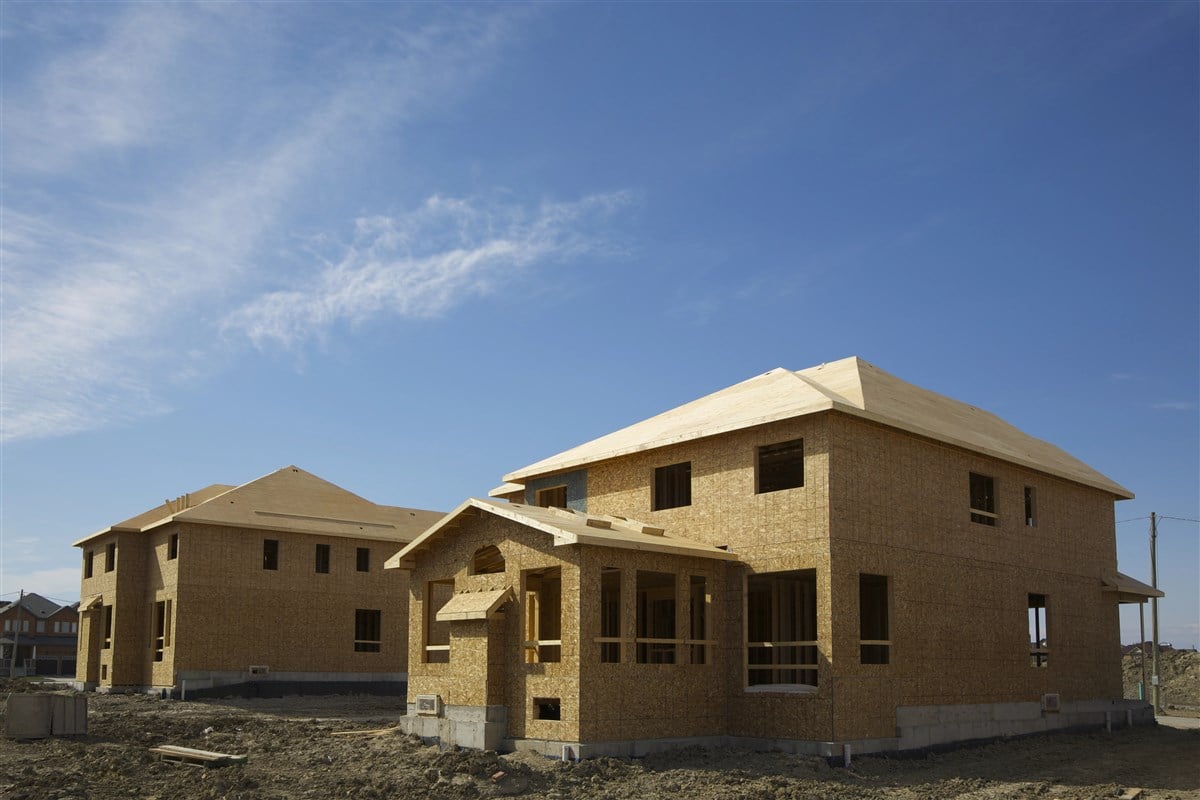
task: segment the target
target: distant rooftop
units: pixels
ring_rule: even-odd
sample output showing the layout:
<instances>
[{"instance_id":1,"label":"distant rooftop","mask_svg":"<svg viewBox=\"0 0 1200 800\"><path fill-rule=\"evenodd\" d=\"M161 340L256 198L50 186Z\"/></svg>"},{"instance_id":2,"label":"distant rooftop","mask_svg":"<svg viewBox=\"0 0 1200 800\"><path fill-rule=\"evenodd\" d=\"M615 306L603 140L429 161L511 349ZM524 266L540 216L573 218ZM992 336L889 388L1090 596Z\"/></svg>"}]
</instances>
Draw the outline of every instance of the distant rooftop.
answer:
<instances>
[{"instance_id":1,"label":"distant rooftop","mask_svg":"<svg viewBox=\"0 0 1200 800\"><path fill-rule=\"evenodd\" d=\"M217 484L181 496L74 542L77 547L98 536L117 531L144 532L176 520L248 528L291 531L356 538L390 539L406 543L443 516L442 512L376 504L295 466L288 466L237 487Z\"/></svg>"}]
</instances>

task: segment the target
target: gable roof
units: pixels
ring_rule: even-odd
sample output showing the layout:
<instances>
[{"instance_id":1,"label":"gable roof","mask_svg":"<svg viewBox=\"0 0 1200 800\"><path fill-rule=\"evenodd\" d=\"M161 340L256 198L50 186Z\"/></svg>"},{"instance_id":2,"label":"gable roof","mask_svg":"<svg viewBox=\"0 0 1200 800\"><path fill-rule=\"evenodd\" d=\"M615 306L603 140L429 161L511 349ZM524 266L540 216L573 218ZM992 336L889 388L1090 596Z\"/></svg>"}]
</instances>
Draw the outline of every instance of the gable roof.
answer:
<instances>
[{"instance_id":1,"label":"gable roof","mask_svg":"<svg viewBox=\"0 0 1200 800\"><path fill-rule=\"evenodd\" d=\"M505 482L523 483L528 479L622 456L764 424L834 410L1110 492L1118 498L1130 499L1133 493L1052 444L1030 436L991 413L903 381L855 356L799 371L778 368L504 475Z\"/></svg>"},{"instance_id":2,"label":"gable roof","mask_svg":"<svg viewBox=\"0 0 1200 800\"><path fill-rule=\"evenodd\" d=\"M14 611L19 608L40 619L45 619L53 615L60 610L66 607L35 593L26 593L23 597L0 606L0 614Z\"/></svg>"},{"instance_id":3,"label":"gable roof","mask_svg":"<svg viewBox=\"0 0 1200 800\"><path fill-rule=\"evenodd\" d=\"M411 568L413 554L431 546L435 538L453 528L463 516L479 513L489 513L551 535L555 546L582 544L728 560L739 560L736 554L699 542L669 535L664 529L617 516L581 513L566 509L540 507L481 498L469 498L385 562L385 569Z\"/></svg>"},{"instance_id":4,"label":"gable roof","mask_svg":"<svg viewBox=\"0 0 1200 800\"><path fill-rule=\"evenodd\" d=\"M173 521L214 524L236 527L286 531L358 538L387 539L405 543L443 516L442 512L378 505L294 466L289 466L237 487L216 484L186 495L85 537L74 543L77 547L96 537L115 531L145 532Z\"/></svg>"}]
</instances>

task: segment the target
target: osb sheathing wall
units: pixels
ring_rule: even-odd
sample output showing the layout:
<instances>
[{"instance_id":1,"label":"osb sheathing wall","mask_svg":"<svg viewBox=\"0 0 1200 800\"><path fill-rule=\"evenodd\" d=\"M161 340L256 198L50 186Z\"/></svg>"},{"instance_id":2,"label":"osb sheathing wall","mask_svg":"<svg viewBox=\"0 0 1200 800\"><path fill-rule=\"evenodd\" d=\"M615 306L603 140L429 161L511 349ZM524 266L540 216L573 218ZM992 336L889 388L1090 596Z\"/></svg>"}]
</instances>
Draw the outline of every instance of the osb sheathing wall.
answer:
<instances>
[{"instance_id":1,"label":"osb sheathing wall","mask_svg":"<svg viewBox=\"0 0 1200 800\"><path fill-rule=\"evenodd\" d=\"M843 415L831 415L830 491L834 637L827 655L837 676L835 733L839 740L894 735L896 706L1039 700L1044 692L1059 692L1064 701L1121 697L1117 604L1101 592L1101 577L1116 570L1113 495ZM861 665L858 656L858 574L888 575L891 593L891 664ZM1029 592L1047 595L1049 667L1030 667L1027 601ZM995 479L997 525L989 526L969 521L969 472L990 476ZM1036 526L1025 525L1024 487L1036 490Z\"/></svg>"},{"instance_id":2,"label":"osb sheathing wall","mask_svg":"<svg viewBox=\"0 0 1200 800\"><path fill-rule=\"evenodd\" d=\"M77 679L112 687L139 686L145 682L148 620L141 598L144 586L147 554L139 533L115 532L88 543L82 550L93 553L93 576L81 581L81 600L103 594L103 605L112 605L112 647L103 648L103 607L99 606L82 614L77 661ZM111 542L116 544L114 567L110 572L105 570L107 548ZM108 677L99 677L106 671ZM132 646L136 641L141 647Z\"/></svg>"},{"instance_id":3,"label":"osb sheathing wall","mask_svg":"<svg viewBox=\"0 0 1200 800\"><path fill-rule=\"evenodd\" d=\"M580 671L581 741L589 742L691 736L723 735L727 729L729 664L741 664L740 648L730 638L729 609L731 593L731 583L740 572L726 561L590 546L582 548L581 569ZM676 639L690 639L689 593L691 577L703 577L709 602L705 637L708 643L703 663L692 663L692 647L677 644L674 664L637 663L637 573L641 570L675 575L676 618ZM601 573L606 567L620 570L621 606L620 610L621 642L619 663L602 663L599 643L601 614Z\"/></svg>"},{"instance_id":4,"label":"osb sheathing wall","mask_svg":"<svg viewBox=\"0 0 1200 800\"><path fill-rule=\"evenodd\" d=\"M476 516L470 512L453 527L442 533L435 546L418 554L410 579L409 661L409 695L436 694L448 705L505 705L508 709L508 732L511 737L579 741L579 694L579 548L574 546L554 547L551 535L487 514ZM426 583L453 578L456 592L513 587L517 601L507 603L489 621L459 621L450 623L449 663L428 663L425 657ZM549 663L526 663L522 645L525 639L523 572L561 566L561 660ZM488 545L497 545L505 559L503 574L470 575L474 552ZM533 697L552 697L561 699L561 720L534 720Z\"/></svg>"},{"instance_id":5,"label":"osb sheathing wall","mask_svg":"<svg viewBox=\"0 0 1200 800\"><path fill-rule=\"evenodd\" d=\"M102 650L103 612L100 607L82 614L76 678L110 687L174 686L180 671L246 671L250 665L264 665L278 672L403 673L407 664L407 575L383 569L383 563L400 545L392 540L368 540L179 523L149 532L111 534L88 543L83 549L95 553L93 577L82 580L81 597L103 596L102 603L113 605L112 647ZM354 652L355 609L381 610L381 652ZM161 661L154 661L153 604L170 600L170 635ZM263 570L263 539L279 540L279 569ZM315 573L315 545L331 546L330 574ZM116 569L104 572L104 557L108 541L118 541ZM356 571L356 548L371 548L370 572ZM169 536L179 534L178 558L167 559ZM101 680L101 665L108 665L108 677Z\"/></svg>"},{"instance_id":6,"label":"osb sheathing wall","mask_svg":"<svg viewBox=\"0 0 1200 800\"><path fill-rule=\"evenodd\" d=\"M829 537L829 414L777 422L588 466L588 512L626 516L664 527L669 533L717 546L727 545L742 561L731 567L723 592L714 587L712 610L722 632L714 683L708 670L692 675L679 668L671 678L698 695L715 690L724 695L725 734L817 740L832 740L831 669L826 657L832 648ZM817 580L817 638L820 654L816 694L745 692L744 582L747 574L815 569ZM797 439L804 439L805 485L798 488L756 495L757 447ZM692 505L652 512L654 468L690 460L692 473ZM671 731L660 735L700 735Z\"/></svg>"},{"instance_id":7,"label":"osb sheathing wall","mask_svg":"<svg viewBox=\"0 0 1200 800\"><path fill-rule=\"evenodd\" d=\"M379 673L404 671L407 663L406 576L398 571L383 569L384 561L401 546L395 541L342 538L275 531L260 531L209 525L180 525L178 596L175 605L175 670L247 670L250 665L266 665L273 671ZM381 610L381 646L379 652L354 652L356 609ZM263 540L278 540L278 570L263 570ZM315 545L330 544L330 573L315 572ZM371 548L369 572L356 571L356 548Z\"/></svg>"},{"instance_id":8,"label":"osb sheathing wall","mask_svg":"<svg viewBox=\"0 0 1200 800\"><path fill-rule=\"evenodd\" d=\"M679 645L676 664L636 664L636 583L638 570L672 573L676 576L676 633L682 640L689 632L688 586L692 576L703 576L710 597L729 597L729 569L725 561L589 546L553 546L551 536L487 514L463 519L432 548L419 555L411 580L409 694L439 694L447 705L505 705L508 709L508 733L510 737L592 742L636 738L718 735L726 731L726 665L742 651L722 636L728 611L723 605L710 605L706 638L720 642L709 646L705 664L690 664L690 648ZM425 583L453 578L457 593L514 587L517 599L487 621L452 621L449 663L427 663L424 655ZM522 574L547 567L562 567L562 645L560 662L527 663L521 644L526 638ZM622 642L620 663L600 663L600 645L593 640L600 635L600 577L602 568L621 569ZM473 553L490 544L498 547L506 560L504 574L470 575ZM562 720L535 719L533 698L559 698Z\"/></svg>"}]
</instances>

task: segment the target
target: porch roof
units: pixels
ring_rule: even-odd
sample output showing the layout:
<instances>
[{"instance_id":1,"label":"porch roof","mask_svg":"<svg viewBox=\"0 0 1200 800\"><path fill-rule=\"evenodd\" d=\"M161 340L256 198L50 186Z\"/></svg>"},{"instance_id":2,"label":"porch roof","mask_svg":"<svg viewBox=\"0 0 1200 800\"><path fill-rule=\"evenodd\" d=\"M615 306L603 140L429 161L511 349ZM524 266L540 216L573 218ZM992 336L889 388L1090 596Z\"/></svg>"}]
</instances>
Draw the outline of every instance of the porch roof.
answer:
<instances>
[{"instance_id":1,"label":"porch roof","mask_svg":"<svg viewBox=\"0 0 1200 800\"><path fill-rule=\"evenodd\" d=\"M482 620L488 618L505 602L514 596L511 587L499 589L471 592L457 592L451 598L436 614L436 621L441 622L468 620Z\"/></svg>"},{"instance_id":2,"label":"porch roof","mask_svg":"<svg viewBox=\"0 0 1200 800\"><path fill-rule=\"evenodd\" d=\"M1161 598L1166 596L1164 592L1127 575L1120 572L1104 578L1102 590L1108 593L1117 593L1118 603L1142 603L1151 598Z\"/></svg>"},{"instance_id":3,"label":"porch roof","mask_svg":"<svg viewBox=\"0 0 1200 800\"><path fill-rule=\"evenodd\" d=\"M740 559L736 554L707 544L669 534L666 530L619 516L591 514L558 508L547 508L480 498L469 498L385 562L387 569L411 569L415 554L434 545L433 541L439 534L450 529L466 516L488 513L552 535L554 546L581 544L734 561Z\"/></svg>"}]
</instances>

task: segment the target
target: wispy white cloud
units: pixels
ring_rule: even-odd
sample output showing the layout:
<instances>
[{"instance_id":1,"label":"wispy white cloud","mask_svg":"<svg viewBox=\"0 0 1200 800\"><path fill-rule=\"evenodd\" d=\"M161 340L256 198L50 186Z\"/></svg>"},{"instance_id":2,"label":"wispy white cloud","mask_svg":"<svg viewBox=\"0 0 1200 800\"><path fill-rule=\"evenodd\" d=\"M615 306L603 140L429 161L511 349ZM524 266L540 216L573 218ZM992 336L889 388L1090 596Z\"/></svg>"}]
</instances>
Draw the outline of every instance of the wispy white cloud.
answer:
<instances>
[{"instance_id":1,"label":"wispy white cloud","mask_svg":"<svg viewBox=\"0 0 1200 800\"><path fill-rule=\"evenodd\" d=\"M222 325L227 335L244 335L260 347L272 342L290 348L313 338L323 338L338 322L356 325L381 315L417 318L438 316L467 299L487 294L528 266L550 260L565 261L608 244L592 234L601 220L629 202L629 194L619 192L590 196L575 202L543 204L532 211L515 205L432 196L418 209L406 215L359 218L356 223L353 242L336 258L298 288L269 292L229 314Z\"/></svg>"},{"instance_id":2,"label":"wispy white cloud","mask_svg":"<svg viewBox=\"0 0 1200 800\"><path fill-rule=\"evenodd\" d=\"M296 235L292 212L316 203L346 164L392 152L405 123L451 101L485 72L512 37L523 12L397 8L388 25L353 21L327 36L323 52L306 54L296 74L262 54L291 49L287 25L304 23L304 11L282 16L269 7L134 4L109 7L82 22L51 7L21 7L34 21L6 19L6 46L26 56L5 61L6 205L0 212L3 314L0 320L0 439L28 439L86 430L169 410L169 381L208 373L219 340L213 325L244 329L254 342L297 341L320 331L288 316L288 309L306 303L329 321L360 321L376 313L439 313L461 292L480 292L499 281L504 271L595 245L581 230L613 197L528 209L437 199L409 218L364 218L350 250L310 285L279 260L279 243ZM265 285L286 288L254 299ZM331 295L316 305L312 292Z\"/></svg>"},{"instance_id":3,"label":"wispy white cloud","mask_svg":"<svg viewBox=\"0 0 1200 800\"><path fill-rule=\"evenodd\" d=\"M1196 403L1183 401L1164 401L1151 404L1152 409L1160 410L1183 411L1191 411L1197 408Z\"/></svg>"}]
</instances>

